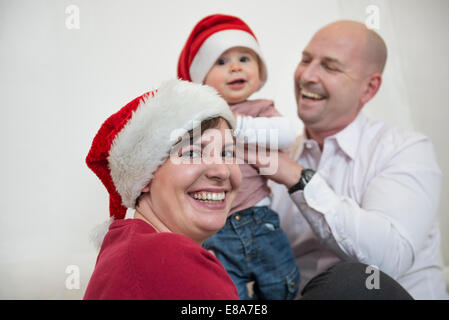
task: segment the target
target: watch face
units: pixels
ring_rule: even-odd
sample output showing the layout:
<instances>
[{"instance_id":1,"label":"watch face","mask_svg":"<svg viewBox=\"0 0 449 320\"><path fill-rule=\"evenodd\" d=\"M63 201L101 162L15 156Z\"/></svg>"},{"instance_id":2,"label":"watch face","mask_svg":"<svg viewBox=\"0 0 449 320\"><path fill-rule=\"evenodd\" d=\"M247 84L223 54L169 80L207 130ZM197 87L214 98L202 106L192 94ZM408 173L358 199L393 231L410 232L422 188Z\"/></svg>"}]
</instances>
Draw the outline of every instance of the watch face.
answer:
<instances>
[{"instance_id":1,"label":"watch face","mask_svg":"<svg viewBox=\"0 0 449 320\"><path fill-rule=\"evenodd\" d=\"M315 173L315 171L311 169L303 169L301 173L301 176L298 183L290 188L288 192L290 194L298 190L304 190L304 189L307 184L312 178Z\"/></svg>"},{"instance_id":2,"label":"watch face","mask_svg":"<svg viewBox=\"0 0 449 320\"><path fill-rule=\"evenodd\" d=\"M304 179L306 182L307 184L310 181L315 173L316 172L310 169L304 169L303 175Z\"/></svg>"}]
</instances>

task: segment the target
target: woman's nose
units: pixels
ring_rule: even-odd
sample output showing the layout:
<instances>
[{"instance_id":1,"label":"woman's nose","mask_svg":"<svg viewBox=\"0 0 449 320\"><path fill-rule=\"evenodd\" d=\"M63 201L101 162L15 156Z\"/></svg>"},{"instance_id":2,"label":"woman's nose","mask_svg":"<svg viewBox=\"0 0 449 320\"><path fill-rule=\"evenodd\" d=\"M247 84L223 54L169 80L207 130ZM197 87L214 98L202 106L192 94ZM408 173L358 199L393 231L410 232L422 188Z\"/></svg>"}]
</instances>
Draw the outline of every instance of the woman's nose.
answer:
<instances>
[{"instance_id":1,"label":"woman's nose","mask_svg":"<svg viewBox=\"0 0 449 320\"><path fill-rule=\"evenodd\" d=\"M213 163L207 165L206 173L206 177L210 179L222 181L228 179L230 176L230 172L229 164L227 164L222 161L219 163L215 162L216 160L215 158Z\"/></svg>"}]
</instances>

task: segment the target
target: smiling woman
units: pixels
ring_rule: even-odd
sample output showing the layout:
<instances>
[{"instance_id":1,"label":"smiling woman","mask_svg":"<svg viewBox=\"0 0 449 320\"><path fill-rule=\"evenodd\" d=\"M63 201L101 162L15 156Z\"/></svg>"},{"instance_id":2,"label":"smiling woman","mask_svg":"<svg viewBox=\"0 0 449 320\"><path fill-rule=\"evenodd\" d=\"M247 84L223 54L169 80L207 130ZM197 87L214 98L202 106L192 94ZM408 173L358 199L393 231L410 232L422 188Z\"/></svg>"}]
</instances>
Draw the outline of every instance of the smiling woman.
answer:
<instances>
[{"instance_id":1,"label":"smiling woman","mask_svg":"<svg viewBox=\"0 0 449 320\"><path fill-rule=\"evenodd\" d=\"M202 160L195 164L189 161L179 163L169 158L158 169L149 185L143 188L139 203L136 209L135 217L145 220L160 232L164 231L173 232L185 235L199 244L223 227L232 203L236 195L237 187L240 183L240 170L237 164L230 164L222 158L228 157L225 147L224 141L232 141L232 135L229 126L226 121L219 118L214 119L219 119L217 128L206 129L198 139L203 141L194 141L191 146L182 148L180 157L198 157ZM213 161L205 161L203 153L203 149L210 149ZM210 139L212 137L221 137L222 140ZM231 157L233 153L231 148Z\"/></svg>"},{"instance_id":2,"label":"smiling woman","mask_svg":"<svg viewBox=\"0 0 449 320\"><path fill-rule=\"evenodd\" d=\"M85 294L85 299L238 299L236 288L219 261L211 253L200 247L203 241L223 227L241 181L241 173L233 155L234 144L231 130L234 126L234 118L225 101L220 98L212 88L174 79L161 86L157 92L148 93L132 101L111 117L103 124L94 140L86 160L89 167L96 173L110 193L110 214L113 220L103 241L96 265ZM127 208L135 208L134 219L124 219ZM203 154L207 155L208 161L204 161ZM180 159L200 161L175 161ZM195 136L198 127L200 134Z\"/></svg>"}]
</instances>

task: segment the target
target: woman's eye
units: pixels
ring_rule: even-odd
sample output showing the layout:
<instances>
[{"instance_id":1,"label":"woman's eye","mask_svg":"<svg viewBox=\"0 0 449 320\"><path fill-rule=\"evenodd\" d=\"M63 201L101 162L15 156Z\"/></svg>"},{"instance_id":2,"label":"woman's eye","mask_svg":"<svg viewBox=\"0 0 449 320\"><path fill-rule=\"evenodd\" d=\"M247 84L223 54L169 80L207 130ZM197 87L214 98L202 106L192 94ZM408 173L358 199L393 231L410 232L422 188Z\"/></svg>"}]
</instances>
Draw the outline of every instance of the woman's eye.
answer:
<instances>
[{"instance_id":1,"label":"woman's eye","mask_svg":"<svg viewBox=\"0 0 449 320\"><path fill-rule=\"evenodd\" d=\"M194 158L201 157L201 151L197 150L190 150L183 152L181 155L181 157L186 158Z\"/></svg>"},{"instance_id":2,"label":"woman's eye","mask_svg":"<svg viewBox=\"0 0 449 320\"><path fill-rule=\"evenodd\" d=\"M226 150L222 152L222 157L227 158L234 158L235 156L234 150Z\"/></svg>"}]
</instances>

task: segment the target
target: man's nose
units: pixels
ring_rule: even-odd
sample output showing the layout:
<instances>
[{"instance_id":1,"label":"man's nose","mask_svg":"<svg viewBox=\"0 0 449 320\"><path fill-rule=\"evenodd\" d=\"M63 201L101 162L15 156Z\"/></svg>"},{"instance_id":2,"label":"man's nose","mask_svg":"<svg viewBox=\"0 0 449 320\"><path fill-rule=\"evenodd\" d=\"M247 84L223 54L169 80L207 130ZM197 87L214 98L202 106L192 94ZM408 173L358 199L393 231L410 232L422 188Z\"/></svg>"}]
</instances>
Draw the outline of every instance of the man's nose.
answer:
<instances>
[{"instance_id":1,"label":"man's nose","mask_svg":"<svg viewBox=\"0 0 449 320\"><path fill-rule=\"evenodd\" d=\"M318 65L315 63L310 63L304 66L299 66L300 70L299 79L302 82L307 83L314 82L318 82L319 76L319 72Z\"/></svg>"}]
</instances>

